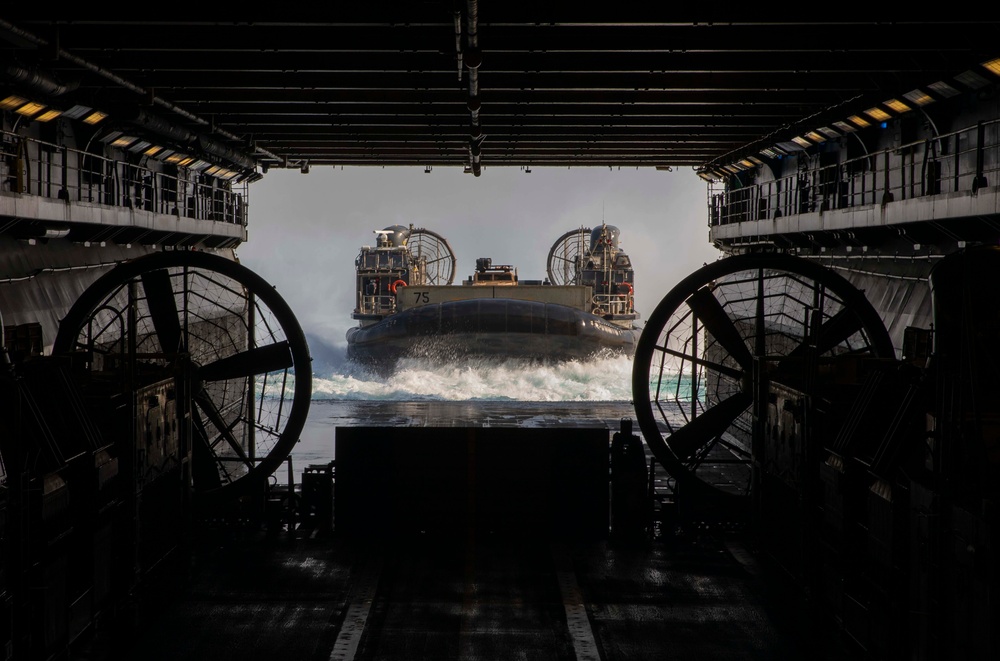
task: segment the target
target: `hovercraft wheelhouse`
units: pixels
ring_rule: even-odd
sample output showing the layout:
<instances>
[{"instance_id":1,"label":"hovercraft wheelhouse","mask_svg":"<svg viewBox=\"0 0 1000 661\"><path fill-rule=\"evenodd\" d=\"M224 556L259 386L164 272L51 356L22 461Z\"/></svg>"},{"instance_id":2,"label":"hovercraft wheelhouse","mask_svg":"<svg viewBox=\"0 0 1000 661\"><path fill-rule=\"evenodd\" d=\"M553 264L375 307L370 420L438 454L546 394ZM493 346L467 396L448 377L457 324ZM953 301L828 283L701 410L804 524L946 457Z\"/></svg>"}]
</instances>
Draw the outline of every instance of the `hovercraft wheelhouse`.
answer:
<instances>
[{"instance_id":1,"label":"hovercraft wheelhouse","mask_svg":"<svg viewBox=\"0 0 1000 661\"><path fill-rule=\"evenodd\" d=\"M352 315L360 324L347 332L348 358L380 368L391 368L402 356L426 356L448 360L471 356L558 361L586 359L605 354L632 354L639 333L634 305L634 274L629 256L619 247L619 228L604 224L594 229L580 228L562 235L549 251L546 280L521 280L513 265L494 265L490 257L477 259L475 272L458 286L453 285L455 256L446 240L429 230L396 225L377 231L377 245L363 247L356 261L356 305Z\"/></svg>"}]
</instances>

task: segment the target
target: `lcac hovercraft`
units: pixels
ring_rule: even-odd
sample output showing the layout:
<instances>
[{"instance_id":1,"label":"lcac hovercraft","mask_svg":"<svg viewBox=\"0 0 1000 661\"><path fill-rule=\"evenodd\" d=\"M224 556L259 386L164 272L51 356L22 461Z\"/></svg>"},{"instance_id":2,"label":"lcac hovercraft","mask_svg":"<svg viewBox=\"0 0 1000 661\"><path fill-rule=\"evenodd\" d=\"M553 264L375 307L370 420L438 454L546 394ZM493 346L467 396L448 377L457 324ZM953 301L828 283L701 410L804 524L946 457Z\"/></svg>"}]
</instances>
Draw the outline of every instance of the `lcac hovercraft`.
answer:
<instances>
[{"instance_id":1,"label":"lcac hovercraft","mask_svg":"<svg viewBox=\"0 0 1000 661\"><path fill-rule=\"evenodd\" d=\"M391 371L401 357L427 357L448 361L471 357L512 358L540 361L588 360L602 355L632 355L640 331L635 323L639 316L634 307L634 275L630 258L619 246L619 228L604 224L595 228L579 228L560 236L548 252L546 280L521 280L514 266L493 264L491 258L477 258L475 272L459 285L453 285L456 257L447 240L430 230L396 225L377 231L377 245L363 247L356 261L356 304L352 316L360 325L347 330L348 358L382 371Z\"/></svg>"}]
</instances>

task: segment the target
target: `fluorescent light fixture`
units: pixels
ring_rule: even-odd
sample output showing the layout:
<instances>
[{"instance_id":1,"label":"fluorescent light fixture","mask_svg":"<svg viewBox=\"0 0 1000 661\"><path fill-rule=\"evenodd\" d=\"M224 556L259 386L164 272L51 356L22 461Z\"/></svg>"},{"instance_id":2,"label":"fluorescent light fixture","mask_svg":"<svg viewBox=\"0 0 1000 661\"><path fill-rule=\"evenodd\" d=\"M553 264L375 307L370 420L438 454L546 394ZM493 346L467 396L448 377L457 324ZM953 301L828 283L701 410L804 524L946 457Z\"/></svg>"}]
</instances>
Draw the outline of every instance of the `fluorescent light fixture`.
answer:
<instances>
[{"instance_id":1,"label":"fluorescent light fixture","mask_svg":"<svg viewBox=\"0 0 1000 661\"><path fill-rule=\"evenodd\" d=\"M91 125L95 125L107 117L107 114L99 111L94 111L83 118L84 122Z\"/></svg>"},{"instance_id":2,"label":"fluorescent light fixture","mask_svg":"<svg viewBox=\"0 0 1000 661\"><path fill-rule=\"evenodd\" d=\"M189 165L196 160L192 157L181 156L177 163L178 166L185 167Z\"/></svg>"},{"instance_id":3,"label":"fluorescent light fixture","mask_svg":"<svg viewBox=\"0 0 1000 661\"><path fill-rule=\"evenodd\" d=\"M764 148L760 153L768 158L772 159L776 159L780 157L779 153L773 149L769 148Z\"/></svg>"},{"instance_id":4,"label":"fluorescent light fixture","mask_svg":"<svg viewBox=\"0 0 1000 661\"><path fill-rule=\"evenodd\" d=\"M752 161L748 159L743 159L745 160L740 161L740 163L748 168L752 168L756 166L755 165Z\"/></svg>"},{"instance_id":5,"label":"fluorescent light fixture","mask_svg":"<svg viewBox=\"0 0 1000 661\"><path fill-rule=\"evenodd\" d=\"M828 138L833 139L839 138L840 134L832 128L826 127L821 127L817 130L819 132Z\"/></svg>"},{"instance_id":6,"label":"fluorescent light fixture","mask_svg":"<svg viewBox=\"0 0 1000 661\"><path fill-rule=\"evenodd\" d=\"M979 89L986 86L990 82L986 79L973 71L967 71L955 77L956 80L966 86L972 89Z\"/></svg>"},{"instance_id":7,"label":"fluorescent light fixture","mask_svg":"<svg viewBox=\"0 0 1000 661\"><path fill-rule=\"evenodd\" d=\"M893 98L882 103L894 111L901 114L912 110L909 106L902 102L897 99Z\"/></svg>"},{"instance_id":8,"label":"fluorescent light fixture","mask_svg":"<svg viewBox=\"0 0 1000 661\"><path fill-rule=\"evenodd\" d=\"M50 109L35 118L36 121L43 122L47 122L60 116L62 113L60 110Z\"/></svg>"},{"instance_id":9,"label":"fluorescent light fixture","mask_svg":"<svg viewBox=\"0 0 1000 661\"><path fill-rule=\"evenodd\" d=\"M221 166L215 165L204 171L206 175L216 176L223 169Z\"/></svg>"},{"instance_id":10,"label":"fluorescent light fixture","mask_svg":"<svg viewBox=\"0 0 1000 661\"><path fill-rule=\"evenodd\" d=\"M943 81L939 81L928 85L928 89L945 98L950 98L958 95L961 93L950 85Z\"/></svg>"},{"instance_id":11,"label":"fluorescent light fixture","mask_svg":"<svg viewBox=\"0 0 1000 661\"><path fill-rule=\"evenodd\" d=\"M34 102L28 102L15 110L19 114L29 117L43 110L47 106Z\"/></svg>"},{"instance_id":12,"label":"fluorescent light fixture","mask_svg":"<svg viewBox=\"0 0 1000 661\"><path fill-rule=\"evenodd\" d=\"M873 107L865 111L865 113L877 121L881 122L891 119L890 115L881 109L877 107Z\"/></svg>"},{"instance_id":13,"label":"fluorescent light fixture","mask_svg":"<svg viewBox=\"0 0 1000 661\"><path fill-rule=\"evenodd\" d=\"M871 126L871 123L866 120L858 115L853 115L847 118L849 121L855 124L859 127L864 128Z\"/></svg>"},{"instance_id":14,"label":"fluorescent light fixture","mask_svg":"<svg viewBox=\"0 0 1000 661\"><path fill-rule=\"evenodd\" d=\"M994 74L1000 76L1000 58L996 58L982 63L982 66Z\"/></svg>"},{"instance_id":15,"label":"fluorescent light fixture","mask_svg":"<svg viewBox=\"0 0 1000 661\"><path fill-rule=\"evenodd\" d=\"M698 172L697 175L705 181L709 183L716 181L716 177L712 174L708 172Z\"/></svg>"},{"instance_id":16,"label":"fluorescent light fixture","mask_svg":"<svg viewBox=\"0 0 1000 661\"><path fill-rule=\"evenodd\" d=\"M93 108L81 105L75 105L64 112L62 116L72 119L78 119L91 112Z\"/></svg>"},{"instance_id":17,"label":"fluorescent light fixture","mask_svg":"<svg viewBox=\"0 0 1000 661\"><path fill-rule=\"evenodd\" d=\"M763 165L763 161L762 161L754 156L748 156L748 160L756 165Z\"/></svg>"},{"instance_id":18,"label":"fluorescent light fixture","mask_svg":"<svg viewBox=\"0 0 1000 661\"><path fill-rule=\"evenodd\" d=\"M0 101L0 110L12 110L21 106L27 102L27 99L14 95L10 95Z\"/></svg>"},{"instance_id":19,"label":"fluorescent light fixture","mask_svg":"<svg viewBox=\"0 0 1000 661\"><path fill-rule=\"evenodd\" d=\"M209 167L210 167L211 163L203 160L198 159L188 165L189 169L196 171L200 171L204 170Z\"/></svg>"},{"instance_id":20,"label":"fluorescent light fixture","mask_svg":"<svg viewBox=\"0 0 1000 661\"><path fill-rule=\"evenodd\" d=\"M723 170L731 174L738 174L741 170L733 165L726 165L721 167Z\"/></svg>"},{"instance_id":21,"label":"fluorescent light fixture","mask_svg":"<svg viewBox=\"0 0 1000 661\"><path fill-rule=\"evenodd\" d=\"M165 148L155 154L157 159L165 161L170 162L170 157L176 153L175 150Z\"/></svg>"},{"instance_id":22,"label":"fluorescent light fixture","mask_svg":"<svg viewBox=\"0 0 1000 661\"><path fill-rule=\"evenodd\" d=\"M844 132L853 132L857 130L857 127L843 121L837 121L832 123L835 127Z\"/></svg>"},{"instance_id":23,"label":"fluorescent light fixture","mask_svg":"<svg viewBox=\"0 0 1000 661\"><path fill-rule=\"evenodd\" d=\"M156 145L152 145L142 153L146 156L155 156L164 149L164 148Z\"/></svg>"},{"instance_id":24,"label":"fluorescent light fixture","mask_svg":"<svg viewBox=\"0 0 1000 661\"><path fill-rule=\"evenodd\" d=\"M805 138L806 137L814 142L818 143L822 143L826 141L826 137L815 131L812 131L805 134Z\"/></svg>"},{"instance_id":25,"label":"fluorescent light fixture","mask_svg":"<svg viewBox=\"0 0 1000 661\"><path fill-rule=\"evenodd\" d=\"M798 136L792 138L792 142L802 147L807 148L813 145L805 138Z\"/></svg>"},{"instance_id":26,"label":"fluorescent light fixture","mask_svg":"<svg viewBox=\"0 0 1000 661\"><path fill-rule=\"evenodd\" d=\"M166 162L179 165L181 161L187 158L184 154L176 153L169 154L166 159Z\"/></svg>"},{"instance_id":27,"label":"fluorescent light fixture","mask_svg":"<svg viewBox=\"0 0 1000 661\"><path fill-rule=\"evenodd\" d=\"M110 143L112 147L124 148L130 145L138 139L132 136L124 136L124 135L114 140Z\"/></svg>"},{"instance_id":28,"label":"fluorescent light fixture","mask_svg":"<svg viewBox=\"0 0 1000 661\"><path fill-rule=\"evenodd\" d=\"M140 140L129 146L129 151L136 153L143 151L153 143L144 140Z\"/></svg>"},{"instance_id":29,"label":"fluorescent light fixture","mask_svg":"<svg viewBox=\"0 0 1000 661\"><path fill-rule=\"evenodd\" d=\"M934 102L934 99L923 91L919 89L915 89L903 95L910 102L917 106L923 106Z\"/></svg>"}]
</instances>

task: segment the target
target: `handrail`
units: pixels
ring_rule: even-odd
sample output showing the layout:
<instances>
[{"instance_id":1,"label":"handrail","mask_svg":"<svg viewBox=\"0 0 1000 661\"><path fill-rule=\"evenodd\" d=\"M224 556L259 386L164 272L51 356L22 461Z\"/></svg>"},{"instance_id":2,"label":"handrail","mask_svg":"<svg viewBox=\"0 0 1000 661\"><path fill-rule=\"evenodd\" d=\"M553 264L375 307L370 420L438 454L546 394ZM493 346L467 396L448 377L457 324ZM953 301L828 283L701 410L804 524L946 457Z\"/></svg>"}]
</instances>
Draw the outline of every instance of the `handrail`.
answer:
<instances>
[{"instance_id":1,"label":"handrail","mask_svg":"<svg viewBox=\"0 0 1000 661\"><path fill-rule=\"evenodd\" d=\"M136 162L129 162L129 156L112 158L0 130L0 191L34 195L67 201L84 202L247 226L248 181L236 183L184 168L154 161L159 168L148 167L149 157L135 156Z\"/></svg>"},{"instance_id":2,"label":"handrail","mask_svg":"<svg viewBox=\"0 0 1000 661\"><path fill-rule=\"evenodd\" d=\"M737 189L720 191L712 184L709 190L709 226L716 226L748 221L771 220L790 215L877 205L931 195L964 191L975 193L989 183L1000 184L1000 120L991 120L943 134L906 143L900 146L864 154L838 163L805 169L768 181L743 186Z\"/></svg>"}]
</instances>

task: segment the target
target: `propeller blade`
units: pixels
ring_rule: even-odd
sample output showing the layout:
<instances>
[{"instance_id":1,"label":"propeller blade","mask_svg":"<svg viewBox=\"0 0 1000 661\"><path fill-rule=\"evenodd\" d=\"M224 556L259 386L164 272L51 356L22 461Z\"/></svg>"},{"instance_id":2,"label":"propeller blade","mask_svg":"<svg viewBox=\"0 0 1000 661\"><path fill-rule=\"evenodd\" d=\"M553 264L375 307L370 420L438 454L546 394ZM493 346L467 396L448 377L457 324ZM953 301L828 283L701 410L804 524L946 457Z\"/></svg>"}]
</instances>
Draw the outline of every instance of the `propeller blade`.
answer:
<instances>
[{"instance_id":1,"label":"propeller blade","mask_svg":"<svg viewBox=\"0 0 1000 661\"><path fill-rule=\"evenodd\" d=\"M288 342L283 341L277 343L244 351L229 357L223 358L201 367L199 373L200 377L205 381L214 381L252 376L285 369L293 366L293 361Z\"/></svg>"},{"instance_id":2,"label":"propeller blade","mask_svg":"<svg viewBox=\"0 0 1000 661\"><path fill-rule=\"evenodd\" d=\"M205 414L210 422L216 427L223 439L225 439L230 447L249 469L253 468L252 462L249 461L245 451L238 441L233 435L230 428L226 423L221 413L208 395L203 391L194 396L194 400L197 405Z\"/></svg>"},{"instance_id":3,"label":"propeller blade","mask_svg":"<svg viewBox=\"0 0 1000 661\"><path fill-rule=\"evenodd\" d=\"M741 380L744 374L742 370L723 365L715 362L692 356L665 346L655 345L654 349L661 351L665 354L686 360L712 371L725 375L735 380Z\"/></svg>"},{"instance_id":4,"label":"propeller blade","mask_svg":"<svg viewBox=\"0 0 1000 661\"><path fill-rule=\"evenodd\" d=\"M790 385L805 378L806 374L802 361L811 355L819 356L840 344L863 328L860 318L845 307L826 321L808 338L779 360L769 378Z\"/></svg>"},{"instance_id":5,"label":"propeller blade","mask_svg":"<svg viewBox=\"0 0 1000 661\"><path fill-rule=\"evenodd\" d=\"M708 287L703 287L687 299L687 304L712 336L737 362L743 370L749 372L752 368L753 358L742 337L718 301Z\"/></svg>"},{"instance_id":6,"label":"propeller blade","mask_svg":"<svg viewBox=\"0 0 1000 661\"><path fill-rule=\"evenodd\" d=\"M742 392L733 395L722 401L688 423L666 438L667 443L674 454L682 461L692 456L701 448L725 431L734 420L752 404L753 398L751 394Z\"/></svg>"},{"instance_id":7,"label":"propeller blade","mask_svg":"<svg viewBox=\"0 0 1000 661\"><path fill-rule=\"evenodd\" d=\"M221 487L222 483L213 451L211 450L209 436L203 420L197 410L192 408L193 420L196 433L192 447L192 479L194 488L200 491L207 491Z\"/></svg>"},{"instance_id":8,"label":"propeller blade","mask_svg":"<svg viewBox=\"0 0 1000 661\"><path fill-rule=\"evenodd\" d=\"M146 272L141 275L147 303L155 330L163 353L174 353L178 351L181 335L180 322L168 271L165 268Z\"/></svg>"},{"instance_id":9,"label":"propeller blade","mask_svg":"<svg viewBox=\"0 0 1000 661\"><path fill-rule=\"evenodd\" d=\"M845 341L857 332L862 329L861 319L851 310L845 307L823 323L814 335L815 350L817 355L821 355ZM808 351L809 345L803 342L790 353L788 357L800 357Z\"/></svg>"}]
</instances>

